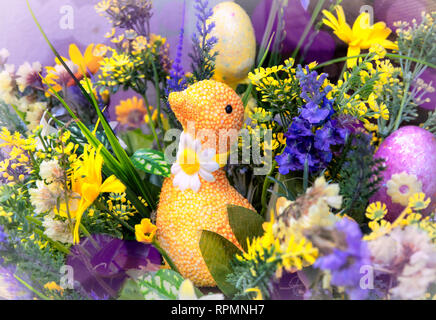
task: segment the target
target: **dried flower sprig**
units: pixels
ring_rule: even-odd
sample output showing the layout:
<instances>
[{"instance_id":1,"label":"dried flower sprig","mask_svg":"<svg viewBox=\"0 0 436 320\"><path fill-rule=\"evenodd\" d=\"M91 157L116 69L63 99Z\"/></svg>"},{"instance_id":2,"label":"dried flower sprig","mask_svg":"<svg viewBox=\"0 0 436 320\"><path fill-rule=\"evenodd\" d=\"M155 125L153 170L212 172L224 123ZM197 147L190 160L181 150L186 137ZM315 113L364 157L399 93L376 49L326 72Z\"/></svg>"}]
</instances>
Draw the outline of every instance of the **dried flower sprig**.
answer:
<instances>
[{"instance_id":1,"label":"dried flower sprig","mask_svg":"<svg viewBox=\"0 0 436 320\"><path fill-rule=\"evenodd\" d=\"M195 0L194 7L196 11L197 22L196 26L197 32L193 34L192 39L193 47L193 51L190 55L192 62L192 72L193 74L192 81L199 81L209 79L214 75L215 61L218 52L211 53L213 48L218 42L217 38L210 35L215 26L215 22L208 22L209 18L213 15L213 9L209 8L209 4L208 0Z\"/></svg>"}]
</instances>

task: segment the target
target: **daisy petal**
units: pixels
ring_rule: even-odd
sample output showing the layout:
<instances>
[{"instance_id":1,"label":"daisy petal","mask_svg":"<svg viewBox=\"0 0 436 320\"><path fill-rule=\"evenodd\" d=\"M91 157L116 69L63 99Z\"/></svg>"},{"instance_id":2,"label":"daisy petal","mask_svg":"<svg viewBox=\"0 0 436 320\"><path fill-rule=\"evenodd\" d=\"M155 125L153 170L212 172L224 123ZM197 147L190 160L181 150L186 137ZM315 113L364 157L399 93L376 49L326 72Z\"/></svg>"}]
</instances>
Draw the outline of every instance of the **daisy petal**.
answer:
<instances>
[{"instance_id":1,"label":"daisy petal","mask_svg":"<svg viewBox=\"0 0 436 320\"><path fill-rule=\"evenodd\" d=\"M214 178L213 174L202 168L201 168L199 172L201 177L205 180L209 182L214 182L215 180L215 176Z\"/></svg>"}]
</instances>

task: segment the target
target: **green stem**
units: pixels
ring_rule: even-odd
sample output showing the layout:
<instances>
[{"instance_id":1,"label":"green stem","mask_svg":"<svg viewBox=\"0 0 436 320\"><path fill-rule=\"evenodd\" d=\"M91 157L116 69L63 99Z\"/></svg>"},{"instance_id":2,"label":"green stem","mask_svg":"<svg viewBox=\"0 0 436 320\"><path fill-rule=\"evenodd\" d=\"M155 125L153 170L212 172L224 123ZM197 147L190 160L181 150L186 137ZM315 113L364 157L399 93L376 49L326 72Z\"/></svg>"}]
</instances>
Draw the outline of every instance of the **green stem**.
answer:
<instances>
[{"instance_id":1,"label":"green stem","mask_svg":"<svg viewBox=\"0 0 436 320\"><path fill-rule=\"evenodd\" d=\"M294 60L297 55L302 45L314 23L320 12L325 1L326 0L319 0L316 7L313 12L311 18L310 22L307 24L295 50L293 52L291 56Z\"/></svg>"},{"instance_id":2,"label":"green stem","mask_svg":"<svg viewBox=\"0 0 436 320\"><path fill-rule=\"evenodd\" d=\"M262 207L261 216L265 218L265 216L267 209L267 192L268 188L271 183L270 179L267 178L272 175L275 169L276 165L276 161L273 161L271 169L265 178L263 185L262 191L261 200Z\"/></svg>"},{"instance_id":3,"label":"green stem","mask_svg":"<svg viewBox=\"0 0 436 320\"><path fill-rule=\"evenodd\" d=\"M152 63L154 78L154 85L156 92L156 98L158 118L158 122L162 130L163 130L163 126L161 118L161 103L160 96L161 98L159 83L159 78L157 72L156 66L153 60ZM151 117L150 120L151 122Z\"/></svg>"},{"instance_id":4,"label":"green stem","mask_svg":"<svg viewBox=\"0 0 436 320\"><path fill-rule=\"evenodd\" d=\"M243 96L242 101L245 108L247 104L253 87L253 84L250 82ZM262 58L257 67L260 68L263 64L266 59L267 55L273 39L274 34L273 34L270 39L266 49L265 53Z\"/></svg>"},{"instance_id":5,"label":"green stem","mask_svg":"<svg viewBox=\"0 0 436 320\"><path fill-rule=\"evenodd\" d=\"M177 272L179 272L177 268L171 259L167 254L165 251L154 238L152 242L152 244L159 252L160 253L171 268L173 270Z\"/></svg>"},{"instance_id":6,"label":"green stem","mask_svg":"<svg viewBox=\"0 0 436 320\"><path fill-rule=\"evenodd\" d=\"M142 96L145 102L146 106L147 113L149 120L150 129L152 130L152 133L159 149L161 151L163 151L158 137L154 123L152 119L152 115L150 110L149 107L150 107L146 94L142 94ZM158 116L160 116L159 114ZM158 98L159 100L159 97Z\"/></svg>"},{"instance_id":7,"label":"green stem","mask_svg":"<svg viewBox=\"0 0 436 320\"><path fill-rule=\"evenodd\" d=\"M43 231L37 228L34 228L33 231L42 238L48 241L58 250L68 255L70 253L69 249L57 241L55 241L46 236ZM39 226L43 225L42 224L40 221L30 216L26 216L25 218L30 222L31 222Z\"/></svg>"},{"instance_id":8,"label":"green stem","mask_svg":"<svg viewBox=\"0 0 436 320\"><path fill-rule=\"evenodd\" d=\"M400 124L401 124L402 115L406 102L407 93L408 93L410 86L410 81L407 81L405 87L405 91L404 89L402 100L399 111L398 112L394 127L394 131L398 129Z\"/></svg>"},{"instance_id":9,"label":"green stem","mask_svg":"<svg viewBox=\"0 0 436 320\"><path fill-rule=\"evenodd\" d=\"M14 273L14 277L23 285L28 289L34 293L39 297L44 300L52 300L40 292L35 289L30 285L18 276L15 274Z\"/></svg>"}]
</instances>

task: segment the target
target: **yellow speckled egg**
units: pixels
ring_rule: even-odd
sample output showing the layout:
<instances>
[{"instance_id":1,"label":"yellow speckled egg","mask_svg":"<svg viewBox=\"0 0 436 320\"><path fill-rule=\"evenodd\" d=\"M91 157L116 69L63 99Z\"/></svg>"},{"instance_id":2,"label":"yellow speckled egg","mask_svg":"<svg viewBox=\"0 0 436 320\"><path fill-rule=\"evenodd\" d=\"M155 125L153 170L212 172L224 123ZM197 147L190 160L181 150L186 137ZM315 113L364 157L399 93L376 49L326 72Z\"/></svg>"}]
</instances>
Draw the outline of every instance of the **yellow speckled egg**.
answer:
<instances>
[{"instance_id":1,"label":"yellow speckled egg","mask_svg":"<svg viewBox=\"0 0 436 320\"><path fill-rule=\"evenodd\" d=\"M256 49L256 43L254 29L250 19L248 15L241 6L233 2L222 2L215 6L213 10L214 12L211 20L215 22L215 26L212 35L218 38L218 42L213 49L219 53L216 59L216 66L214 79L218 81L223 82L235 88L237 84L247 78L248 73L253 66L255 61Z\"/></svg>"}]
</instances>

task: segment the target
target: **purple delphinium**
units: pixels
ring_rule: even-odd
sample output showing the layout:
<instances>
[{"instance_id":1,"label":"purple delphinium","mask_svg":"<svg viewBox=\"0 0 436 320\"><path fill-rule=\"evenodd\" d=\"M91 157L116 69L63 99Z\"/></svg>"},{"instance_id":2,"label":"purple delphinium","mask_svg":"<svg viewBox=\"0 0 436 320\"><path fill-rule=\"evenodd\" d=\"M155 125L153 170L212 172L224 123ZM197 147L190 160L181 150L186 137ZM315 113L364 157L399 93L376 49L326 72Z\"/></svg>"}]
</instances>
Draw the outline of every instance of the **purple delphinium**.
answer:
<instances>
[{"instance_id":1,"label":"purple delphinium","mask_svg":"<svg viewBox=\"0 0 436 320\"><path fill-rule=\"evenodd\" d=\"M279 172L284 175L289 173L289 171L302 171L307 163L309 171L313 173L325 168L331 160L333 155L332 146L344 145L349 130L339 125L337 120L332 119L332 115L335 113L333 107L334 100L326 98L331 88L330 86L323 87L327 74L318 75L316 71L311 72L306 65L305 72L300 65L296 73L302 90L301 97L307 103L300 108L300 114L294 118L291 125L285 135L287 139L287 145L281 155L276 156L276 160L279 166Z\"/></svg>"},{"instance_id":2,"label":"purple delphinium","mask_svg":"<svg viewBox=\"0 0 436 320\"><path fill-rule=\"evenodd\" d=\"M186 0L185 0L183 6L183 12L182 25L180 29L179 42L177 47L177 51L175 60L170 71L170 78L167 83L166 91L167 95L171 92L175 92L184 90L186 86L186 82L185 73L182 64L182 59L184 39L184 35L186 4Z\"/></svg>"},{"instance_id":3,"label":"purple delphinium","mask_svg":"<svg viewBox=\"0 0 436 320\"><path fill-rule=\"evenodd\" d=\"M362 233L357 223L349 218L343 218L335 224L335 230L332 232L339 233L337 238L341 239L341 243L337 244L330 253L317 259L314 266L322 270L329 270L332 276L331 281L332 285L345 287L347 294L354 300L361 300L367 298L369 291L360 287L360 281L362 277L361 270L362 266L371 265L370 252L366 242L362 240Z\"/></svg>"}]
</instances>

